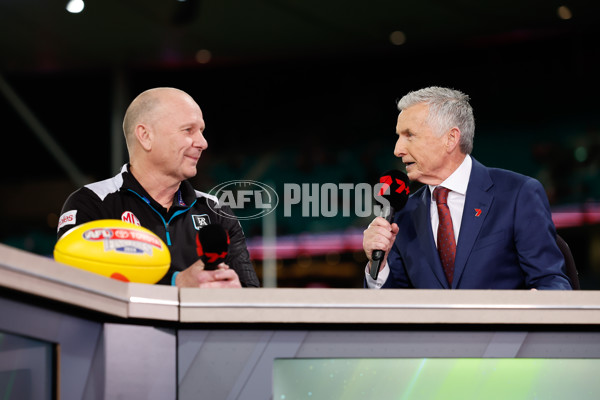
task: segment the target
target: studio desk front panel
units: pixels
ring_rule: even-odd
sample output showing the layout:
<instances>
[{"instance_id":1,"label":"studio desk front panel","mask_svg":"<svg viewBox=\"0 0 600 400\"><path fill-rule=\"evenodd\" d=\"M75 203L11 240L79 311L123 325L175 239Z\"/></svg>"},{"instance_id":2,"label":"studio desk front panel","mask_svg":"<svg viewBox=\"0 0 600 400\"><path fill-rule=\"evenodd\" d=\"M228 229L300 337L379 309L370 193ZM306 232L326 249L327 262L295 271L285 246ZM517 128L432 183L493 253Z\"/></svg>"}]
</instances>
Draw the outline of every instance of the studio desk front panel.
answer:
<instances>
[{"instance_id":1,"label":"studio desk front panel","mask_svg":"<svg viewBox=\"0 0 600 400\"><path fill-rule=\"evenodd\" d=\"M120 282L56 263L50 259L0 245L0 332L35 339L56 345L55 397L63 399L110 399L114 398L167 399L270 399L274 394L274 366L286 360L426 359L431 358L464 359L600 359L600 291L503 291L481 290L465 291L330 289L232 289L223 290L179 289L173 287ZM12 367L0 362L0 374Z\"/></svg>"}]
</instances>

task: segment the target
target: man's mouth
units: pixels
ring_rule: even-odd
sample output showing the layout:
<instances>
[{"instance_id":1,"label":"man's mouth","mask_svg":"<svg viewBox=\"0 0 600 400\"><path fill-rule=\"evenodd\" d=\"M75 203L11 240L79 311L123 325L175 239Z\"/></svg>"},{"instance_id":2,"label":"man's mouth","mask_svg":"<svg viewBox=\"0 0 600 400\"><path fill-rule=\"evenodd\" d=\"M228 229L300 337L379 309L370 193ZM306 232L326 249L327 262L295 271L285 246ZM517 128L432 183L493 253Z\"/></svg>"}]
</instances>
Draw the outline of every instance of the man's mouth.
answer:
<instances>
[{"instance_id":1,"label":"man's mouth","mask_svg":"<svg viewBox=\"0 0 600 400\"><path fill-rule=\"evenodd\" d=\"M192 159L193 160L197 162L200 158L200 154L196 154L192 155L187 155L187 157Z\"/></svg>"}]
</instances>

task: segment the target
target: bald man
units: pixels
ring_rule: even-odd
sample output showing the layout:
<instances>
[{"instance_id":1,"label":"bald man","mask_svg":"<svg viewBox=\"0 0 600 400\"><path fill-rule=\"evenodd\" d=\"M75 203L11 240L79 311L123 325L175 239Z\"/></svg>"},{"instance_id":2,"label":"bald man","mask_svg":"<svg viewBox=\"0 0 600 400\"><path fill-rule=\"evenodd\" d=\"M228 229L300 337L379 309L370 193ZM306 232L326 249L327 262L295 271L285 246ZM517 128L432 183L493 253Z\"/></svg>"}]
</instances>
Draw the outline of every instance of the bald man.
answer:
<instances>
[{"instance_id":1,"label":"bald man","mask_svg":"<svg viewBox=\"0 0 600 400\"><path fill-rule=\"evenodd\" d=\"M129 155L129 163L124 166L119 174L109 179L84 186L70 195L63 206L58 228L58 238L75 226L97 219L117 219L135 223L153 231L166 242L170 250L172 262L168 272L158 284L169 284L180 287L218 288L223 287L259 287L259 282L249 257L242 228L236 219L225 218L213 211L217 199L213 196L195 190L188 180L197 174L197 163L208 144L203 134L205 127L202 111L193 98L183 91L173 88L154 88L141 93L132 101L125 114L123 128ZM229 234L231 242L227 259L215 270L206 270L196 251L196 237L198 230L208 223L221 224ZM233 215L232 211L223 205L222 214Z\"/></svg>"}]
</instances>

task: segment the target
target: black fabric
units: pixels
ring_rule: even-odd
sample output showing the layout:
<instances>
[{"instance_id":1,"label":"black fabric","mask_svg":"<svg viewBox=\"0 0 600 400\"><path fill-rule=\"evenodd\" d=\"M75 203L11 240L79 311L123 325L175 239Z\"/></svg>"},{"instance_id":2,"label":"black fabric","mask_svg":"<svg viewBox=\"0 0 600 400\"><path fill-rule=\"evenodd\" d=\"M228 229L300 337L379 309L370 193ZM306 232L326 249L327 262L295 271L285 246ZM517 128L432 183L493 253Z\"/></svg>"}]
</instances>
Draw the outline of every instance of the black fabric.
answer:
<instances>
[{"instance_id":1,"label":"black fabric","mask_svg":"<svg viewBox=\"0 0 600 400\"><path fill-rule=\"evenodd\" d=\"M573 256L571 251L568 245L564 239L558 234L556 237L557 244L563 255L565 259L566 269L566 273L571 283L572 288L575 290L580 290L579 276Z\"/></svg>"},{"instance_id":2,"label":"black fabric","mask_svg":"<svg viewBox=\"0 0 600 400\"><path fill-rule=\"evenodd\" d=\"M216 198L195 190L188 181L182 182L173 204L168 211L148 195L128 169L127 164L118 175L106 180L87 185L79 189L70 195L63 206L57 234L59 238L70 229L85 222L101 219L122 219L135 217L140 225L154 232L169 245L172 260L171 267L159 284L170 284L173 272L182 271L197 261L196 239L197 231L207 224L214 223L221 224L229 234L231 242L225 263L237 272L243 287L259 287L259 281L250 259L244 234L238 220L221 216L210 208L216 204ZM231 209L225 206L221 209L225 215L233 215Z\"/></svg>"}]
</instances>

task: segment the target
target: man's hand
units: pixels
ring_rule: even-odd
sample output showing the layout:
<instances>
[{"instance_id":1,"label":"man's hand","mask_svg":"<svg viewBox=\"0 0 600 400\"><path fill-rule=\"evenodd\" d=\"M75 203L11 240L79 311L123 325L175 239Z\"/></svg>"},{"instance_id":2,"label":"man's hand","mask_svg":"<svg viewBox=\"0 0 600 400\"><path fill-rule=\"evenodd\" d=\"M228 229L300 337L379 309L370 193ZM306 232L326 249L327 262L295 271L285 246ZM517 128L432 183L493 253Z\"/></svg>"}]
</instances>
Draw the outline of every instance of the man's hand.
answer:
<instances>
[{"instance_id":1,"label":"man's hand","mask_svg":"<svg viewBox=\"0 0 600 400\"><path fill-rule=\"evenodd\" d=\"M399 230L398 225L395 223L391 224L382 217L376 217L364 232L363 235L363 248L370 264L372 260L372 254L374 250L385 250L385 255L383 260L382 260L380 269L387 264L387 254L391 248L395 240Z\"/></svg>"},{"instance_id":2,"label":"man's hand","mask_svg":"<svg viewBox=\"0 0 600 400\"><path fill-rule=\"evenodd\" d=\"M219 264L217 270L205 270L203 260L198 260L188 268L176 275L176 287L183 287L210 288L241 288L241 284L237 273L224 263Z\"/></svg>"}]
</instances>

